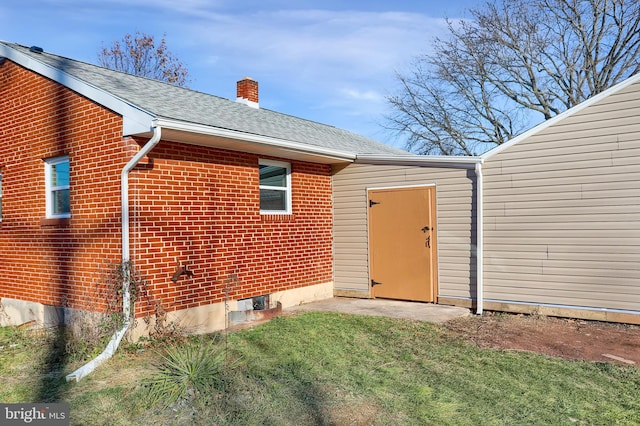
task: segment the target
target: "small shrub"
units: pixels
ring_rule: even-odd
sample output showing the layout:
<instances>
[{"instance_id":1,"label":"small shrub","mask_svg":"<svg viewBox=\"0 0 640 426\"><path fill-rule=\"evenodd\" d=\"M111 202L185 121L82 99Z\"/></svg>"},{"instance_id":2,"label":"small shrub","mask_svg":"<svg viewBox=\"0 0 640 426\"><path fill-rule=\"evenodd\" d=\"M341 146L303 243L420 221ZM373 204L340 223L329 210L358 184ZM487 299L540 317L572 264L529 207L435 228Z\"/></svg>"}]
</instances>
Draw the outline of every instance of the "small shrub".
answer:
<instances>
[{"instance_id":1,"label":"small shrub","mask_svg":"<svg viewBox=\"0 0 640 426\"><path fill-rule=\"evenodd\" d=\"M215 385L225 364L225 353L223 347L215 346L209 342L187 342L181 345L175 344L167 348L151 378L146 382L149 392L151 404L155 405L160 403L166 407L180 400L194 397Z\"/></svg>"}]
</instances>

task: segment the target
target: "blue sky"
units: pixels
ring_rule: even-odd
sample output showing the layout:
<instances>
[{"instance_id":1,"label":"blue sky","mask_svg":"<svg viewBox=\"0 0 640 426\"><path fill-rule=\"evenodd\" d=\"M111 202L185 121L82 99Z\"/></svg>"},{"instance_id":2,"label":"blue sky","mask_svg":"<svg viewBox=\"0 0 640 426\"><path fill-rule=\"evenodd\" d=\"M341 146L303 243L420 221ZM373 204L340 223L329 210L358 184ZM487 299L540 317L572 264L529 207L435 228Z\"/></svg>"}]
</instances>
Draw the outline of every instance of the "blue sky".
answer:
<instances>
[{"instance_id":1,"label":"blue sky","mask_svg":"<svg viewBox=\"0 0 640 426\"><path fill-rule=\"evenodd\" d=\"M46 51L96 64L99 49L129 33L141 32L161 37L165 32L168 48L184 62L190 73L190 88L235 100L236 81L248 75L259 82L261 107L344 128L398 147L404 144L381 127L388 107L384 98L396 88L394 73L407 68L412 58L428 50L433 37L443 33L445 26L444 18L456 19L467 17L466 8L480 5L481 0L312 1L171 0L4 0L0 6L0 40L39 46Z\"/></svg>"}]
</instances>

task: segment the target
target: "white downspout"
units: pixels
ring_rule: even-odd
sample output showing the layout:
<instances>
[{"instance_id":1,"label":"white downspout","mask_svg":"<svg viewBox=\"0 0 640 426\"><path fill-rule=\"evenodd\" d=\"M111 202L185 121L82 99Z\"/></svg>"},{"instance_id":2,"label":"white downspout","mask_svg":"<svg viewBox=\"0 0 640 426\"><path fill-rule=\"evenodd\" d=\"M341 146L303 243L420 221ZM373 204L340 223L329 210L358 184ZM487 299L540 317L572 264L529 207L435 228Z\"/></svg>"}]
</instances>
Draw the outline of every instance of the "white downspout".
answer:
<instances>
[{"instance_id":1,"label":"white downspout","mask_svg":"<svg viewBox=\"0 0 640 426\"><path fill-rule=\"evenodd\" d=\"M483 312L483 185L482 162L475 163L476 187L476 314L480 316Z\"/></svg>"},{"instance_id":2,"label":"white downspout","mask_svg":"<svg viewBox=\"0 0 640 426\"><path fill-rule=\"evenodd\" d=\"M78 381L92 372L101 364L113 356L118 348L120 342L130 325L131 308L130 303L130 241L129 212L129 172L157 145L161 138L161 127L155 126L153 130L153 136L124 167L121 173L121 199L122 255L123 279L122 287L123 295L123 314L124 320L123 327L114 333L111 339L102 353L88 363L66 376L66 382L73 380Z\"/></svg>"}]
</instances>

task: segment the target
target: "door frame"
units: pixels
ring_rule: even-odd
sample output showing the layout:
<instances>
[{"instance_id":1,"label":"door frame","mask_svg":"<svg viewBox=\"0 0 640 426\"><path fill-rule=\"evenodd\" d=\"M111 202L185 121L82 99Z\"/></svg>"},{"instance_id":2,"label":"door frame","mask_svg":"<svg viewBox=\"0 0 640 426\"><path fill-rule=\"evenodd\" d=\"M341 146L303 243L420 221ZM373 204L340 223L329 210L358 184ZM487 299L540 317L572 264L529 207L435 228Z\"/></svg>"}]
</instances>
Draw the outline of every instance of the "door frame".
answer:
<instances>
[{"instance_id":1,"label":"door frame","mask_svg":"<svg viewBox=\"0 0 640 426\"><path fill-rule=\"evenodd\" d=\"M367 223L366 242L367 240L367 259L368 263L367 267L368 275L367 279L368 291L368 297L373 299L373 289L371 285L372 268L371 257L370 224L370 209L368 205L370 197L369 198L370 191L383 190L405 189L429 187L434 189L433 196L433 219L435 223L434 243L435 253L432 257L432 275L431 279L432 285L432 293L434 304L438 304L439 288L439 264L438 259L439 255L438 244L438 235L439 229L437 211L437 183L429 183L427 184L396 185L373 187L365 187L365 203Z\"/></svg>"}]
</instances>

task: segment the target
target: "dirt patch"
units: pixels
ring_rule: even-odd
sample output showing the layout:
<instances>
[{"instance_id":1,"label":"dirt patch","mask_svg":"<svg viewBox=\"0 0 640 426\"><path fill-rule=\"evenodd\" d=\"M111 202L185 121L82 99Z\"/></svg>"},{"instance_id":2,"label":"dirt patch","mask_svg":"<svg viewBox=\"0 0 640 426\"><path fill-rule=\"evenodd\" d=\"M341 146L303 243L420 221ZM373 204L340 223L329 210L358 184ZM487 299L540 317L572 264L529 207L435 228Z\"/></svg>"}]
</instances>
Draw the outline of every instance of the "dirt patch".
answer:
<instances>
[{"instance_id":1,"label":"dirt patch","mask_svg":"<svg viewBox=\"0 0 640 426\"><path fill-rule=\"evenodd\" d=\"M473 316L446 322L445 328L471 341L479 347L528 351L564 358L617 363L623 365L634 365L640 368L640 326L538 316L499 314L489 312L482 316Z\"/></svg>"}]
</instances>

